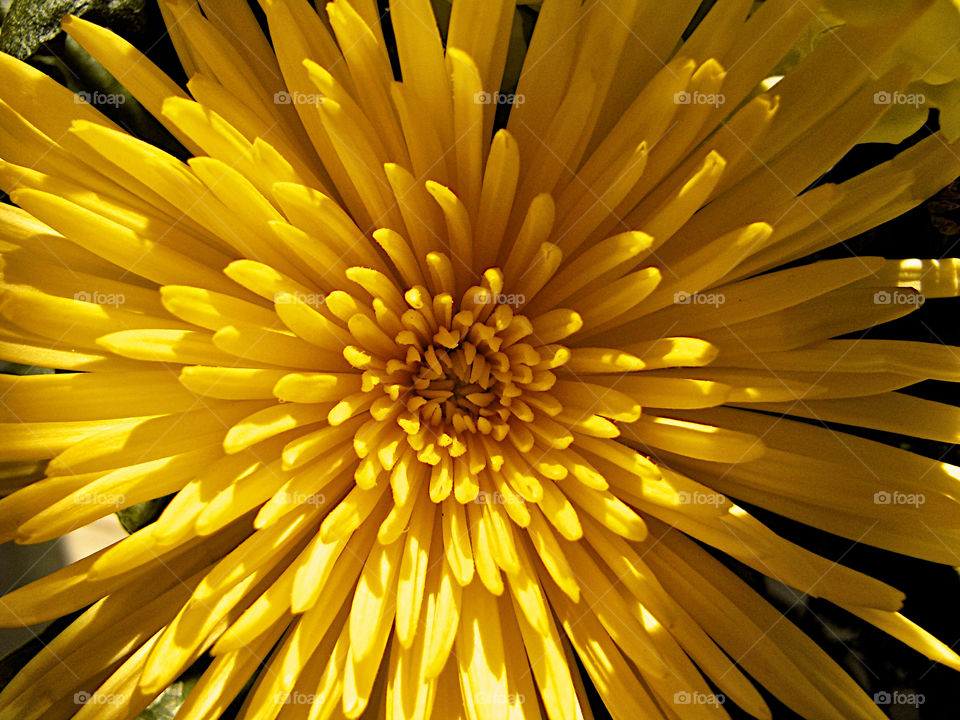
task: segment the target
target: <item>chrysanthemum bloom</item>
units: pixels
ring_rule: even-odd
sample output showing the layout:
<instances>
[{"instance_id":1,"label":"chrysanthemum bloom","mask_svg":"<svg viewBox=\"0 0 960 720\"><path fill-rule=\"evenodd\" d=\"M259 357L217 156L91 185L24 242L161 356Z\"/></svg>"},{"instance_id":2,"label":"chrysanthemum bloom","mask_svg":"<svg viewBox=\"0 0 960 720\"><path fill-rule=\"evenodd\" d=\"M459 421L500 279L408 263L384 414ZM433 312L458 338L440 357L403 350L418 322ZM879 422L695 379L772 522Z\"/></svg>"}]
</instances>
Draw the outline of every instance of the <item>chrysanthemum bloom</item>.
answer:
<instances>
[{"instance_id":1,"label":"chrysanthemum bloom","mask_svg":"<svg viewBox=\"0 0 960 720\"><path fill-rule=\"evenodd\" d=\"M777 268L897 216L960 175L958 152L940 133L850 181L809 188L889 110L914 73L887 60L929 3L831 33L768 92L760 84L817 18L804 1L720 0L686 41L680 35L699 3L545 1L513 97L500 94L514 1L457 0L443 45L428 0L390 3L400 70L395 75L372 0L334 0L319 15L303 0L264 1L271 43L241 1L160 2L187 75L189 96L128 44L100 27L70 18L64 29L119 79L194 155L186 163L124 132L46 76L4 55L0 129L3 185L16 205L0 210L4 272L0 358L73 372L3 379L1 538L46 541L123 507L175 493L159 520L109 548L0 599L3 625L31 624L87 607L0 695L0 719L132 718L193 661L208 652L214 656L178 718L216 718L257 672L242 718L412 718L590 718L579 662L616 720L726 717L724 699L763 719L771 716L755 682L805 717L817 720L883 718L882 710L820 649L702 546L709 545L804 593L829 600L937 660L960 668L960 657L899 614L900 591L779 538L728 495L861 543L947 564L960 552L960 469L803 420L811 418L953 442L957 411L895 391L924 379L960 380L960 351L936 344L834 338L908 314L924 298L958 294L956 263L859 257ZM511 102L507 126L494 134L495 112Z\"/></svg>"}]
</instances>

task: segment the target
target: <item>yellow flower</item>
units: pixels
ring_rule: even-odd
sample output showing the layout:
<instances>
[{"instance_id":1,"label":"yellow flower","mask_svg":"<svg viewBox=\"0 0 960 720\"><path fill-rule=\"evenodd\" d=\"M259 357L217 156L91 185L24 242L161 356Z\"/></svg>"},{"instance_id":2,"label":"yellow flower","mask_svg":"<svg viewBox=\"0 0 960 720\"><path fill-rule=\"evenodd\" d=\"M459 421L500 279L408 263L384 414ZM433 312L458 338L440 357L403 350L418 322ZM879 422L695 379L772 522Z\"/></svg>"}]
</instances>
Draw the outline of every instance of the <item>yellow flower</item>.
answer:
<instances>
[{"instance_id":1,"label":"yellow flower","mask_svg":"<svg viewBox=\"0 0 960 720\"><path fill-rule=\"evenodd\" d=\"M948 564L960 549L960 469L821 425L806 418L956 442L957 409L895 392L922 379L960 380L958 349L925 343L835 338L906 315L925 299L958 295L958 262L867 257L793 263L907 211L960 174L958 150L938 133L850 181L814 185L891 107L875 98L904 91L914 74L901 64L880 72L928 2L831 33L765 93L756 89L819 18L803 1L719 0L686 40L679 39L701 3L544 1L515 92L499 92L515 13L513 0L456 0L443 46L429 0L391 2L400 82L372 0L333 0L319 15L303 0L263 1L271 44L245 2L160 0L169 31L189 79L187 94L123 39L74 17L63 24L191 153L186 163L125 133L89 105L29 66L1 55L0 180L15 204L0 207L2 271L0 358L74 372L2 379L0 539L39 543L147 499L176 494L159 519L124 540L0 599L0 624L15 627L87 608L0 693L0 719L131 719L199 656L214 656L177 718L216 718L256 675L242 718L590 719L579 663L615 719L725 717L725 700L762 719L771 714L749 676L800 715L817 720L882 719L882 710L821 649L708 552L704 543L804 593L829 600L940 662L960 669L959 656L899 613L902 592L776 536L730 496L858 542Z\"/></svg>"},{"instance_id":2,"label":"yellow flower","mask_svg":"<svg viewBox=\"0 0 960 720\"><path fill-rule=\"evenodd\" d=\"M939 111L939 126L945 138L952 142L960 138L960 50L954 41L960 32L960 0L931 0L919 5L922 12L899 42L895 44L871 71L879 75L900 64L910 69L912 82L899 92L880 96L891 108L863 138L862 142L900 142L923 127L933 107ZM867 3L856 0L825 0L820 23L814 25L810 39L794 50L794 56L809 50L810 40L815 43L848 22L854 25L887 24L906 8L918 4L910 0L883 0Z\"/></svg>"}]
</instances>

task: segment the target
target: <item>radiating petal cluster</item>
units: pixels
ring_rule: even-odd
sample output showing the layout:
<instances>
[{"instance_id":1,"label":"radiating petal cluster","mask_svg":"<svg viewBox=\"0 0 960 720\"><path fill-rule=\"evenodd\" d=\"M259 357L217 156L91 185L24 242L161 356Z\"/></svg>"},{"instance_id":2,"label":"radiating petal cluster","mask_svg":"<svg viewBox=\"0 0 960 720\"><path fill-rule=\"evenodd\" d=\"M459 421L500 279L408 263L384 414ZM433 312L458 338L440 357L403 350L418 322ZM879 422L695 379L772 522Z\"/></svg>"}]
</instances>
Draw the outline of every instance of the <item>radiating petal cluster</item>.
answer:
<instances>
[{"instance_id":1,"label":"radiating petal cluster","mask_svg":"<svg viewBox=\"0 0 960 720\"><path fill-rule=\"evenodd\" d=\"M864 257L796 262L908 211L960 175L960 145L935 132L888 161L840 183L823 177L891 108L876 98L904 91L916 70L892 61L928 17L922 0L831 31L772 87L764 82L820 19L818 2L719 0L703 15L698 2L544 0L514 93L500 91L516 11L513 0L455 0L442 34L429 0L394 0L383 18L372 0L334 0L318 10L304 0L262 0L267 33L245 1L159 0L188 82L181 88L127 42L99 26L70 16L63 29L118 79L185 149L180 158L130 134L36 69L0 54L0 184L13 203L0 205L0 359L64 372L0 377L0 541L43 542L148 499L171 497L159 519L115 544L0 599L0 625L26 625L81 611L0 693L0 720L131 720L197 659L212 658L177 716L181 720L214 720L243 693L242 720L590 719L589 684L616 720L725 718L727 701L759 719L772 717L759 687L810 720L881 720L884 713L845 670L704 547L711 547L809 596L827 599L934 659L960 670L960 656L900 614L902 592L779 537L731 498L861 543L947 564L960 553L960 469L835 428L849 425L955 443L960 411L897 391L925 379L960 381L960 350L942 345L858 338L858 331L907 315L926 299L960 295L960 261Z\"/></svg>"}]
</instances>

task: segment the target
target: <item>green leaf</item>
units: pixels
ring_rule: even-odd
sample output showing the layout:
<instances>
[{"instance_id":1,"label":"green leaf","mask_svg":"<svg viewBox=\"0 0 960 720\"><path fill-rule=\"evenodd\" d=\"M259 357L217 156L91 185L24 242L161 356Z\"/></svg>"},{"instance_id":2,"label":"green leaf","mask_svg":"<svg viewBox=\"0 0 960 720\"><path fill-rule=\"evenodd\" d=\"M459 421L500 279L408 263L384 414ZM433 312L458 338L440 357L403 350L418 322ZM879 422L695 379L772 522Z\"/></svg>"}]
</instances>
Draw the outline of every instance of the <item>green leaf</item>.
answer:
<instances>
[{"instance_id":1,"label":"green leaf","mask_svg":"<svg viewBox=\"0 0 960 720\"><path fill-rule=\"evenodd\" d=\"M154 499L120 510L117 515L121 525L126 532L131 534L155 521L169 502L171 496Z\"/></svg>"},{"instance_id":2,"label":"green leaf","mask_svg":"<svg viewBox=\"0 0 960 720\"><path fill-rule=\"evenodd\" d=\"M147 708L143 710L136 720L173 720L190 692L194 688L207 664L206 662L199 662L186 671L178 680L166 688Z\"/></svg>"},{"instance_id":3,"label":"green leaf","mask_svg":"<svg viewBox=\"0 0 960 720\"><path fill-rule=\"evenodd\" d=\"M25 375L50 374L54 372L52 369L29 366L11 362L4 361L0 361L0 373L4 374Z\"/></svg>"},{"instance_id":4,"label":"green leaf","mask_svg":"<svg viewBox=\"0 0 960 720\"><path fill-rule=\"evenodd\" d=\"M124 28L135 30L141 29L147 18L145 11L147 0L12 0L0 31L0 50L24 60L32 56L42 44L51 40L60 33L60 20L68 14L85 16L92 21L117 29Z\"/></svg>"}]
</instances>

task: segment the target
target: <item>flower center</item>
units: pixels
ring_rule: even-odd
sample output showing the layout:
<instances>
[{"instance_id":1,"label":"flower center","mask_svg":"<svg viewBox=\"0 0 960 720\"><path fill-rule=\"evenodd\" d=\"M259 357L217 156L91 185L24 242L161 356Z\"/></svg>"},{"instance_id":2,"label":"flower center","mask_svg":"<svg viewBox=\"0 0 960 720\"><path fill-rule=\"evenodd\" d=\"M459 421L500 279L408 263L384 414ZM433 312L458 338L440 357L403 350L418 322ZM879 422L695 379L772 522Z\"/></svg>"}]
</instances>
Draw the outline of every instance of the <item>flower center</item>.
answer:
<instances>
[{"instance_id":1,"label":"flower center","mask_svg":"<svg viewBox=\"0 0 960 720\"><path fill-rule=\"evenodd\" d=\"M421 422L434 428L445 425L457 431L482 432L503 439L511 415L525 416L528 409L520 398L523 394L522 385L531 381L540 356L529 344L519 341L530 332L530 323L524 316L515 316L507 305L498 305L492 309L481 306L459 312L447 323L438 323L437 330L427 338L422 339L411 334L397 340L407 346L407 358L414 366L406 392L405 404L408 411L418 414ZM441 304L447 299L440 296Z\"/></svg>"},{"instance_id":2,"label":"flower center","mask_svg":"<svg viewBox=\"0 0 960 720\"><path fill-rule=\"evenodd\" d=\"M507 305L498 303L500 297L485 287L474 287L467 291L458 307L449 293L428 296L423 288L413 288L404 295L411 308L399 317L404 328L395 338L403 358L387 362L385 367L394 382L383 382L384 389L398 404L397 422L405 430L414 449L420 450L424 440L435 447L448 448L452 457L466 453L466 446L460 436L465 433L488 435L499 441L505 438L513 420L528 421L534 416L524 388L534 380L541 356L526 339L532 332L532 323Z\"/></svg>"},{"instance_id":3,"label":"flower center","mask_svg":"<svg viewBox=\"0 0 960 720\"><path fill-rule=\"evenodd\" d=\"M428 487L430 500L438 504L453 495L459 503L469 503L483 490L503 489L504 482L517 486L514 493L530 502L539 502L543 495L542 485L522 457L540 443L540 471L553 479L568 471L546 458L553 450L567 448L574 438L554 389L559 380L554 371L572 358L569 349L555 343L580 327L569 320L570 311L529 317L517 312L524 304L524 296L504 294L504 272L489 267L474 286L467 275L457 278L449 258L438 253L427 254L428 275L411 266L403 274L410 288L402 292L392 279L372 268L348 267L346 276L367 291L369 303L341 290L327 295L328 309L346 322L355 343L344 348L343 357L361 372L361 389L340 401L327 415L332 427L369 412L356 428L352 444L360 460L354 476L359 489L372 489L386 472L396 496L405 496L421 485Z\"/></svg>"},{"instance_id":4,"label":"flower center","mask_svg":"<svg viewBox=\"0 0 960 720\"><path fill-rule=\"evenodd\" d=\"M392 470L402 456L412 453L420 465L431 466L431 498L438 502L450 492L453 474L480 474L489 463L497 472L506 458L528 451L538 437L557 425L547 420L562 411L560 404L549 391L558 380L552 371L569 357L569 352L557 345L544 345L534 333L534 323L515 309L524 302L522 296L503 294L503 272L493 268L485 273L479 284L455 295L453 282L436 276L433 290L418 284L402 293L374 283L370 272L350 272L371 291L372 305L369 311L355 304L348 323L359 345L346 348L345 357L362 371L362 392L342 404L355 408L369 407L371 422L360 428L355 446L362 460L357 483L368 486L380 472ZM465 476L457 498L466 502L477 491L476 481ZM562 433L547 440L562 444L569 439Z\"/></svg>"}]
</instances>

